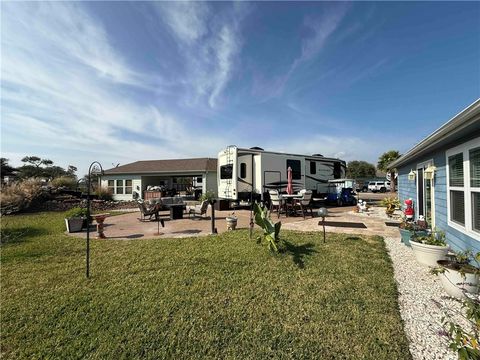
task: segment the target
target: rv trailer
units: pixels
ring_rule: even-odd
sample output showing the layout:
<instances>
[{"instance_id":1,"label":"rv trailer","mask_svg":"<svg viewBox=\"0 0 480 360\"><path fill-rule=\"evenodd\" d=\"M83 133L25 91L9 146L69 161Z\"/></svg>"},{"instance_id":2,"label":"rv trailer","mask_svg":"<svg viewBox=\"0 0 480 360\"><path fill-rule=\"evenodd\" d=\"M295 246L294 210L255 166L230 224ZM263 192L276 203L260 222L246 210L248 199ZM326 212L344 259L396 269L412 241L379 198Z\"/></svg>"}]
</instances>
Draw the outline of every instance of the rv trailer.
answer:
<instances>
[{"instance_id":1,"label":"rv trailer","mask_svg":"<svg viewBox=\"0 0 480 360\"><path fill-rule=\"evenodd\" d=\"M335 158L327 158L319 154L305 155L266 151L257 147L246 149L231 145L218 153L218 197L224 199L249 202L253 193L255 198L268 199L268 191L272 189L283 191L287 188L287 170L289 166L292 170L292 179L294 191L303 189L312 190L314 197L324 197L328 193L328 180L343 178L347 169L345 161Z\"/></svg>"}]
</instances>

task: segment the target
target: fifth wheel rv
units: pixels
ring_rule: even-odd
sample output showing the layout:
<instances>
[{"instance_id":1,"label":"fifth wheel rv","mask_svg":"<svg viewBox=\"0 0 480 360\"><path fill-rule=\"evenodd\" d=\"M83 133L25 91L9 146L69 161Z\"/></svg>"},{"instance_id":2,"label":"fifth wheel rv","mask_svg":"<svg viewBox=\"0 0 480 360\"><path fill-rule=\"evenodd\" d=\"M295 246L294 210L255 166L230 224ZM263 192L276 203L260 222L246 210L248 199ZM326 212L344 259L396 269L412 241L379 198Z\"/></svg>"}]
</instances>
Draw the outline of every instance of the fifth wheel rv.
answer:
<instances>
[{"instance_id":1,"label":"fifth wheel rv","mask_svg":"<svg viewBox=\"0 0 480 360\"><path fill-rule=\"evenodd\" d=\"M328 158L318 154L312 155L303 155L266 151L257 147L246 149L232 145L218 153L218 196L223 199L239 201L250 201L253 192L255 198L264 199L270 189L285 190L287 186L287 170L290 166L292 170L293 187L295 191L303 189L312 190L314 197L326 196L328 188L328 180L341 178L345 176L346 165L345 161L334 158Z\"/></svg>"}]
</instances>

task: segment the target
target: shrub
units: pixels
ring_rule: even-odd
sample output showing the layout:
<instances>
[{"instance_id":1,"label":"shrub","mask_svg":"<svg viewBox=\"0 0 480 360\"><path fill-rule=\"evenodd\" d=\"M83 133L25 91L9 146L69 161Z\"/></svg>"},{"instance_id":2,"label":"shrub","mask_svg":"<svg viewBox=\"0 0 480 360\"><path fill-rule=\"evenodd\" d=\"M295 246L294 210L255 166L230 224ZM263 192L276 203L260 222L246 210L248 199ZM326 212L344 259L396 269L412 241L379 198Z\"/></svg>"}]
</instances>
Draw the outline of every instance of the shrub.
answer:
<instances>
[{"instance_id":1,"label":"shrub","mask_svg":"<svg viewBox=\"0 0 480 360\"><path fill-rule=\"evenodd\" d=\"M113 200L113 196L109 189L105 187L100 187L95 190L95 194L97 195L98 199L102 200L111 201Z\"/></svg>"},{"instance_id":2,"label":"shrub","mask_svg":"<svg viewBox=\"0 0 480 360\"><path fill-rule=\"evenodd\" d=\"M43 193L41 180L34 178L30 178L20 182L16 182L10 185L2 187L0 194L1 214L16 212L28 209L31 205L42 198Z\"/></svg>"},{"instance_id":3,"label":"shrub","mask_svg":"<svg viewBox=\"0 0 480 360\"><path fill-rule=\"evenodd\" d=\"M216 199L215 194L213 191L206 191L205 193L201 195L199 199L200 201L204 201L206 200L210 202L210 203L214 200Z\"/></svg>"},{"instance_id":4,"label":"shrub","mask_svg":"<svg viewBox=\"0 0 480 360\"><path fill-rule=\"evenodd\" d=\"M56 178L51 181L51 185L56 188L65 187L72 190L75 190L77 186L77 183L75 178L70 176L63 176Z\"/></svg>"},{"instance_id":5,"label":"shrub","mask_svg":"<svg viewBox=\"0 0 480 360\"><path fill-rule=\"evenodd\" d=\"M65 218L69 219L72 218L76 218L80 217L82 218L86 218L87 214L87 210L86 208L74 207L65 213Z\"/></svg>"}]
</instances>

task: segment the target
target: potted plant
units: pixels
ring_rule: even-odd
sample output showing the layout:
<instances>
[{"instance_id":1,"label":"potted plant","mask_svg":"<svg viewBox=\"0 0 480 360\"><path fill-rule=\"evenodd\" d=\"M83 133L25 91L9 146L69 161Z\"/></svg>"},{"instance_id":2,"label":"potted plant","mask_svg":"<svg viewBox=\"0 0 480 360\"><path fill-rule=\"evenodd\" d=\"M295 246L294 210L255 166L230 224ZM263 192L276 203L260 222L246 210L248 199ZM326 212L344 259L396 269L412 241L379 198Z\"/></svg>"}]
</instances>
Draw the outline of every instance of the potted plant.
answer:
<instances>
[{"instance_id":1,"label":"potted plant","mask_svg":"<svg viewBox=\"0 0 480 360\"><path fill-rule=\"evenodd\" d=\"M71 209L65 213L65 221L67 229L69 233L81 231L83 227L86 220L87 214L87 209L78 207L76 207Z\"/></svg>"},{"instance_id":2,"label":"potted plant","mask_svg":"<svg viewBox=\"0 0 480 360\"><path fill-rule=\"evenodd\" d=\"M230 230L235 230L237 225L238 219L233 211L232 215L226 217L227 229Z\"/></svg>"},{"instance_id":3,"label":"potted plant","mask_svg":"<svg viewBox=\"0 0 480 360\"><path fill-rule=\"evenodd\" d=\"M445 240L445 233L442 231L435 231L435 230L427 235L421 235L415 234L411 237L410 242L413 251L416 259L419 263L430 266L437 266L437 260L445 260L449 247Z\"/></svg>"},{"instance_id":4,"label":"potted plant","mask_svg":"<svg viewBox=\"0 0 480 360\"><path fill-rule=\"evenodd\" d=\"M437 261L438 267L433 269L432 272L439 275L443 287L450 296L461 299L465 299L466 297L465 293L477 294L479 290L480 260L480 252L475 254L470 250L466 250L468 251L456 253L452 259Z\"/></svg>"},{"instance_id":5,"label":"potted plant","mask_svg":"<svg viewBox=\"0 0 480 360\"><path fill-rule=\"evenodd\" d=\"M412 236L416 235L417 236L423 236L427 235L427 233L426 229L411 221L407 221L406 219L402 219L402 221L399 225L399 231L401 236L401 240L405 245L410 247L410 241L412 237Z\"/></svg>"},{"instance_id":6,"label":"potted plant","mask_svg":"<svg viewBox=\"0 0 480 360\"><path fill-rule=\"evenodd\" d=\"M392 217L395 211L395 209L399 207L400 205L400 203L397 197L386 197L381 201L381 205L386 207L385 212L388 217Z\"/></svg>"}]
</instances>

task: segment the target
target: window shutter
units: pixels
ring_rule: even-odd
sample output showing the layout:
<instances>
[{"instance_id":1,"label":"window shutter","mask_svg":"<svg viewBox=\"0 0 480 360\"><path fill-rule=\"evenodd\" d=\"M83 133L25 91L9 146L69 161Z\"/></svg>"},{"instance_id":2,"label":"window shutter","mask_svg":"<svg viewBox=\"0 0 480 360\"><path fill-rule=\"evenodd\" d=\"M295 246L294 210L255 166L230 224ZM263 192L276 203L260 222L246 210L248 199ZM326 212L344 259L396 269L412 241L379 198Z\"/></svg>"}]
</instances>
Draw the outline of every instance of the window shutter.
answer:
<instances>
[{"instance_id":1,"label":"window shutter","mask_svg":"<svg viewBox=\"0 0 480 360\"><path fill-rule=\"evenodd\" d=\"M480 148L477 148L470 150L469 154L470 162L470 177L471 187L480 187Z\"/></svg>"}]
</instances>

